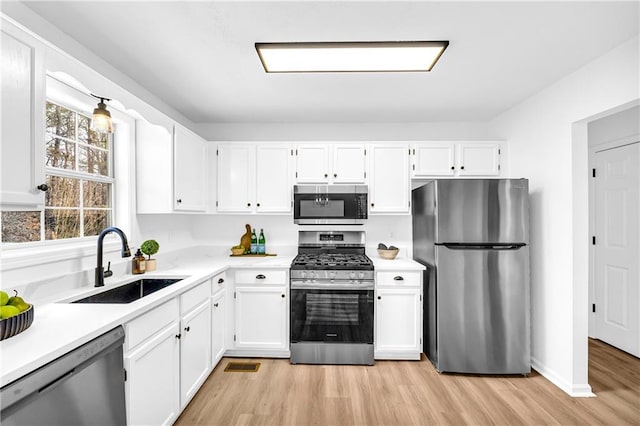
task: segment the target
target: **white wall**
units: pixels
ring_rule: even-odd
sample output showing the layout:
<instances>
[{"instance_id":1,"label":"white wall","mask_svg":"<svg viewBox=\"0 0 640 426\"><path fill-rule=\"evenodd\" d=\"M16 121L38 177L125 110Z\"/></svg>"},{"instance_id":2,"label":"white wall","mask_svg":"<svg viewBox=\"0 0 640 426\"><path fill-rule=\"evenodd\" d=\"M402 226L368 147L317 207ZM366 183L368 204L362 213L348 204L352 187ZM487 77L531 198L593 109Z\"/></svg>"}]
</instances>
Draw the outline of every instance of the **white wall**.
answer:
<instances>
[{"instance_id":1,"label":"white wall","mask_svg":"<svg viewBox=\"0 0 640 426\"><path fill-rule=\"evenodd\" d=\"M640 98L639 39L635 37L499 116L491 123L500 137L509 141L509 162L511 175L528 177L530 181L531 205L531 251L532 359L534 368L571 395L589 395L591 390L588 384L587 367L588 356L587 337L588 311L588 161L587 124L590 117Z\"/></svg>"},{"instance_id":2,"label":"white wall","mask_svg":"<svg viewBox=\"0 0 640 426\"><path fill-rule=\"evenodd\" d=\"M495 140L496 136L487 122L406 123L284 123L220 123L196 124L196 129L201 136L210 141L384 141L464 140Z\"/></svg>"}]
</instances>

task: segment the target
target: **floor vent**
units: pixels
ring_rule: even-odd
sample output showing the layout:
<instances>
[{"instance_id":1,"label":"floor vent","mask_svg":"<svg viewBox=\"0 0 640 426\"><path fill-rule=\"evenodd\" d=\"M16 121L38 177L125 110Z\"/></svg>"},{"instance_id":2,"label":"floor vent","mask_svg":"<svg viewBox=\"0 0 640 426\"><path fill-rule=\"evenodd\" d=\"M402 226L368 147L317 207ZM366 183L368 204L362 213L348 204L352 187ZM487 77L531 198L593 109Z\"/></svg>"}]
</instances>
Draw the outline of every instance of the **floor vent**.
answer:
<instances>
[{"instance_id":1,"label":"floor vent","mask_svg":"<svg viewBox=\"0 0 640 426\"><path fill-rule=\"evenodd\" d=\"M229 362L223 371L228 372L257 372L260 366L260 363L250 362Z\"/></svg>"}]
</instances>

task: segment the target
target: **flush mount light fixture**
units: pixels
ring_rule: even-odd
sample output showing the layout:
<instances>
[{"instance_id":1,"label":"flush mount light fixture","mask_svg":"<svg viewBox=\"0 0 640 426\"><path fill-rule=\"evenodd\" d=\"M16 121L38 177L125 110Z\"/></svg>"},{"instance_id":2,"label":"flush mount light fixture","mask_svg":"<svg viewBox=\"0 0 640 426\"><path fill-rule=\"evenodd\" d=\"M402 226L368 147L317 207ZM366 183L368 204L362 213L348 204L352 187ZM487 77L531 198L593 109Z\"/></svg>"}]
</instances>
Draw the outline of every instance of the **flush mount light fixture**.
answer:
<instances>
[{"instance_id":1,"label":"flush mount light fixture","mask_svg":"<svg viewBox=\"0 0 640 426\"><path fill-rule=\"evenodd\" d=\"M393 41L389 42L304 42L282 43L255 43L255 47L266 73L337 72L426 72L431 70L448 45L449 41Z\"/></svg>"},{"instance_id":2,"label":"flush mount light fixture","mask_svg":"<svg viewBox=\"0 0 640 426\"><path fill-rule=\"evenodd\" d=\"M113 126L110 113L107 109L105 101L110 101L111 99L92 94L90 95L100 100L96 109L94 109L90 127L91 130L100 133L113 133Z\"/></svg>"}]
</instances>

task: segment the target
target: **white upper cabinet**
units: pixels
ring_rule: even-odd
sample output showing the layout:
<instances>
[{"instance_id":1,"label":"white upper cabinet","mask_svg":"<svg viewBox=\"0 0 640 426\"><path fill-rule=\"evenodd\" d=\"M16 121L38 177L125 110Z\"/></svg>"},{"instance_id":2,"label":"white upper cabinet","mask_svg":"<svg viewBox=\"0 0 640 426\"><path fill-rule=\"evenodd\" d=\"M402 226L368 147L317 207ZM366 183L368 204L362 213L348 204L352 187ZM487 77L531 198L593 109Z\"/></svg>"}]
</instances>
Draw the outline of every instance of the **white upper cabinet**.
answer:
<instances>
[{"instance_id":1,"label":"white upper cabinet","mask_svg":"<svg viewBox=\"0 0 640 426\"><path fill-rule=\"evenodd\" d=\"M500 176L500 159L501 149L499 143L462 143L458 145L458 167L459 165L458 174L461 176Z\"/></svg>"},{"instance_id":2,"label":"white upper cabinet","mask_svg":"<svg viewBox=\"0 0 640 426\"><path fill-rule=\"evenodd\" d=\"M290 212L292 200L292 148L288 145L279 145L265 144L256 146L256 194L255 203L257 212Z\"/></svg>"},{"instance_id":3,"label":"white upper cabinet","mask_svg":"<svg viewBox=\"0 0 640 426\"><path fill-rule=\"evenodd\" d=\"M408 213L410 207L409 203L410 191L409 162L409 148L407 144L373 144L369 145L369 212L373 214L380 213Z\"/></svg>"},{"instance_id":4,"label":"white upper cabinet","mask_svg":"<svg viewBox=\"0 0 640 426\"><path fill-rule=\"evenodd\" d=\"M338 144L333 146L333 151L332 172L330 177L333 183L364 183L366 178L366 151L364 145L356 144Z\"/></svg>"},{"instance_id":5,"label":"white upper cabinet","mask_svg":"<svg viewBox=\"0 0 640 426\"><path fill-rule=\"evenodd\" d=\"M284 144L250 144L236 143L218 145L217 206L217 212L230 212L287 213L291 212L292 192L292 157L293 151L290 145Z\"/></svg>"},{"instance_id":6,"label":"white upper cabinet","mask_svg":"<svg viewBox=\"0 0 640 426\"><path fill-rule=\"evenodd\" d=\"M202 212L206 210L207 192L207 146L205 141L191 132L177 125L175 129L149 123L140 119L136 121L136 155L137 213L170 213L176 211L187 211Z\"/></svg>"},{"instance_id":7,"label":"white upper cabinet","mask_svg":"<svg viewBox=\"0 0 640 426\"><path fill-rule=\"evenodd\" d=\"M207 151L207 145L205 141L197 135L177 124L174 128L174 207L175 211L205 211L206 207L207 171L206 167Z\"/></svg>"},{"instance_id":8,"label":"white upper cabinet","mask_svg":"<svg viewBox=\"0 0 640 426\"><path fill-rule=\"evenodd\" d=\"M39 185L44 184L44 136L45 78L42 49L34 47L36 43L23 33L17 30L10 24L3 21L3 27L0 35L2 51L0 81L1 116L0 177L0 198L3 205L36 207L42 208L44 201L44 192L38 189Z\"/></svg>"},{"instance_id":9,"label":"white upper cabinet","mask_svg":"<svg viewBox=\"0 0 640 426\"><path fill-rule=\"evenodd\" d=\"M443 142L441 143L434 143L417 145L412 148L413 161L412 172L413 176L455 176L455 144L450 142Z\"/></svg>"},{"instance_id":10,"label":"white upper cabinet","mask_svg":"<svg viewBox=\"0 0 640 426\"><path fill-rule=\"evenodd\" d=\"M296 183L302 184L306 183L329 184L366 183L366 150L364 144L348 144L301 144L296 147Z\"/></svg>"},{"instance_id":11,"label":"white upper cabinet","mask_svg":"<svg viewBox=\"0 0 640 426\"><path fill-rule=\"evenodd\" d=\"M224 144L217 147L218 158L217 183L218 187L217 196L217 210L220 212L250 212L254 210L255 172L255 146L247 144Z\"/></svg>"},{"instance_id":12,"label":"white upper cabinet","mask_svg":"<svg viewBox=\"0 0 640 426\"><path fill-rule=\"evenodd\" d=\"M501 150L501 143L497 142L424 142L412 145L412 177L467 176L500 176L501 172L500 162Z\"/></svg>"},{"instance_id":13,"label":"white upper cabinet","mask_svg":"<svg viewBox=\"0 0 640 426\"><path fill-rule=\"evenodd\" d=\"M329 183L329 177L330 168L329 145L324 144L322 145L299 145L296 149L296 183Z\"/></svg>"}]
</instances>

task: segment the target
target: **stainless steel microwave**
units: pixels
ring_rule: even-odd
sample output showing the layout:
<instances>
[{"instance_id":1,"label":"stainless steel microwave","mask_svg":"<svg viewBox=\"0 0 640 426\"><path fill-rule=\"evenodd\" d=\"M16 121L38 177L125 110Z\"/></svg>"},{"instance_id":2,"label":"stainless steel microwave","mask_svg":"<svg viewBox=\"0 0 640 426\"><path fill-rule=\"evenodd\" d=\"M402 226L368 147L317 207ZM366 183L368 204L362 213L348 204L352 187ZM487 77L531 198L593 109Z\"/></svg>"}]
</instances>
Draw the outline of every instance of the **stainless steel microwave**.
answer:
<instances>
[{"instance_id":1,"label":"stainless steel microwave","mask_svg":"<svg viewBox=\"0 0 640 426\"><path fill-rule=\"evenodd\" d=\"M310 225L333 224L364 224L368 216L368 187L364 185L294 185L294 223Z\"/></svg>"}]
</instances>

